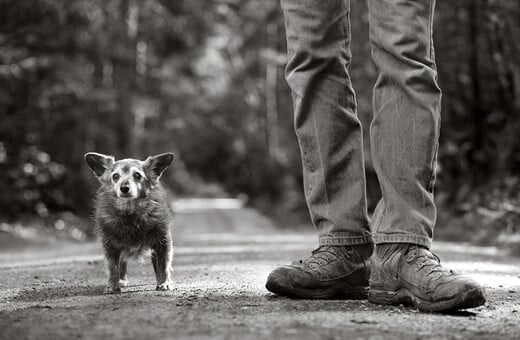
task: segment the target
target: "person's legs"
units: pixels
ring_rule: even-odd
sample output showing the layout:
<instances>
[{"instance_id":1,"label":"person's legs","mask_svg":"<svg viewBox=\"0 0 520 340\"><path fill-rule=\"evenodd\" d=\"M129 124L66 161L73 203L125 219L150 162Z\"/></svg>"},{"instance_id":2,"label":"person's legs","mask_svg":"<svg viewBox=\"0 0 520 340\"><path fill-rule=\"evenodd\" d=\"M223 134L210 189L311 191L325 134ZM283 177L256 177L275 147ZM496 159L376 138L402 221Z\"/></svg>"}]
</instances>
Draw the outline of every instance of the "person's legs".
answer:
<instances>
[{"instance_id":1,"label":"person's legs","mask_svg":"<svg viewBox=\"0 0 520 340\"><path fill-rule=\"evenodd\" d=\"M374 117L371 127L372 158L382 191L382 198L374 213L372 226L376 245L371 271L369 300L374 303L393 304L408 302L424 310L440 310L475 307L485 302L482 288L473 280L455 274L439 265L439 259L428 250L431 245L436 214L433 192L440 123L440 108L441 92L438 85L432 38L432 22L435 0L369 0L369 19L373 58L380 73L374 88Z\"/></svg>"},{"instance_id":2,"label":"person's legs","mask_svg":"<svg viewBox=\"0 0 520 340\"><path fill-rule=\"evenodd\" d=\"M379 72L373 95L374 116L371 126L370 132L373 163L381 186L382 198L378 204L373 216L372 226L376 243L410 243L417 244L430 248L436 216L436 210L433 198L434 170L438 145L440 122L440 108L441 92L437 83L437 76L433 53L432 32L433 0L369 0L369 19L373 58Z\"/></svg>"},{"instance_id":3,"label":"person's legs","mask_svg":"<svg viewBox=\"0 0 520 340\"><path fill-rule=\"evenodd\" d=\"M372 249L367 210L365 174L363 155L361 123L356 115L356 102L348 71L351 58L350 47L349 0L281 0L286 26L287 42L289 59L286 70L286 79L292 91L295 116L295 128L299 143L303 167L305 196L313 223L318 233L320 246L311 257L296 265L277 268L271 273L266 286L271 292L298 297L335 297L339 295L351 296L354 290L365 291L367 284L368 262Z\"/></svg>"},{"instance_id":4,"label":"person's legs","mask_svg":"<svg viewBox=\"0 0 520 340\"><path fill-rule=\"evenodd\" d=\"M300 147L303 169L305 194L312 220L318 232L320 245L353 245L371 242L367 210L361 124L356 114L356 102L348 71L351 58L350 47L349 0L281 0L285 18L289 60L286 69L286 79L292 91L295 119L295 128Z\"/></svg>"}]
</instances>

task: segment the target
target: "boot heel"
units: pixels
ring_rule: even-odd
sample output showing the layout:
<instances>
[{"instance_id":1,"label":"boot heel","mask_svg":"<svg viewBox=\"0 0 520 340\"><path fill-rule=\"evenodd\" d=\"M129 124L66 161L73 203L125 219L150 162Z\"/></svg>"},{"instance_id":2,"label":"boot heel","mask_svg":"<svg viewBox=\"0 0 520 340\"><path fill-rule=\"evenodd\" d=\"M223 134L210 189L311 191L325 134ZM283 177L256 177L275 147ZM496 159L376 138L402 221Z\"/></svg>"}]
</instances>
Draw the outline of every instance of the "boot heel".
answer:
<instances>
[{"instance_id":1,"label":"boot heel","mask_svg":"<svg viewBox=\"0 0 520 340\"><path fill-rule=\"evenodd\" d=\"M369 292L369 288L367 287L360 287L356 288L350 289L345 292L345 298L353 300L363 300L368 298Z\"/></svg>"},{"instance_id":2,"label":"boot heel","mask_svg":"<svg viewBox=\"0 0 520 340\"><path fill-rule=\"evenodd\" d=\"M390 305L396 305L401 303L402 299L399 293L400 292L393 292L385 291L370 289L369 293L368 294L368 301L375 304Z\"/></svg>"}]
</instances>

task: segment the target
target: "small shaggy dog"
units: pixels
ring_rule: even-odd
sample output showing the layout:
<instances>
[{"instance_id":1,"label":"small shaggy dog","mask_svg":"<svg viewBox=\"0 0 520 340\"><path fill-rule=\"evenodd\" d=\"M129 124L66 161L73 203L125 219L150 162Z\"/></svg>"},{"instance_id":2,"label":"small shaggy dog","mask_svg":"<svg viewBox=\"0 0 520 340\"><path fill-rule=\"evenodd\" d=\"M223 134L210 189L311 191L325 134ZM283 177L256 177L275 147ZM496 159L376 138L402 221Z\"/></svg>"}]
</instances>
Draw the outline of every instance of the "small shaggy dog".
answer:
<instances>
[{"instance_id":1,"label":"small shaggy dog","mask_svg":"<svg viewBox=\"0 0 520 340\"><path fill-rule=\"evenodd\" d=\"M114 157L91 152L85 155L85 160L101 184L97 192L95 203L95 223L97 231L101 238L104 251L108 264L109 278L105 294L121 293L121 286L127 286L127 260L129 256L136 256L142 254L146 249L151 249L151 260L156 275L157 285L156 290L172 290L171 278L172 246L171 230L173 218L164 190L160 186L159 179L164 170L172 164L173 154L167 153L149 157L144 161L133 159L124 159L115 161Z\"/></svg>"}]
</instances>

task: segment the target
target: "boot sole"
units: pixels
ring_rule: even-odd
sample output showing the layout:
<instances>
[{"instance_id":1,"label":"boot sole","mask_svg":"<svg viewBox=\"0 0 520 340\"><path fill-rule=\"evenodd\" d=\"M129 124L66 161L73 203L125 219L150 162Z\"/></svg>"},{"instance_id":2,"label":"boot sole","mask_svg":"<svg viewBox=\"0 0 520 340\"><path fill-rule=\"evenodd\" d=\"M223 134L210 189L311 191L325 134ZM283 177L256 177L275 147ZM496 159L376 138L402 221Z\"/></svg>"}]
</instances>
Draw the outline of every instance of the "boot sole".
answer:
<instances>
[{"instance_id":1,"label":"boot sole","mask_svg":"<svg viewBox=\"0 0 520 340\"><path fill-rule=\"evenodd\" d=\"M345 299L356 300L367 299L369 290L368 286L364 287L354 287L352 288L348 286L343 282L339 282L326 288L312 289L307 289L295 287L290 283L282 284L285 280L282 278L271 274L268 278L266 285L267 290L278 295L296 299Z\"/></svg>"},{"instance_id":2,"label":"boot sole","mask_svg":"<svg viewBox=\"0 0 520 340\"><path fill-rule=\"evenodd\" d=\"M421 311L430 312L435 312L455 310L465 309L477 307L483 305L486 301L482 291L480 288L475 288L447 300L433 302L424 300L414 295L408 289L401 289L394 292L390 291L385 291L370 289L368 296L368 301L375 304L388 305L411 304Z\"/></svg>"}]
</instances>

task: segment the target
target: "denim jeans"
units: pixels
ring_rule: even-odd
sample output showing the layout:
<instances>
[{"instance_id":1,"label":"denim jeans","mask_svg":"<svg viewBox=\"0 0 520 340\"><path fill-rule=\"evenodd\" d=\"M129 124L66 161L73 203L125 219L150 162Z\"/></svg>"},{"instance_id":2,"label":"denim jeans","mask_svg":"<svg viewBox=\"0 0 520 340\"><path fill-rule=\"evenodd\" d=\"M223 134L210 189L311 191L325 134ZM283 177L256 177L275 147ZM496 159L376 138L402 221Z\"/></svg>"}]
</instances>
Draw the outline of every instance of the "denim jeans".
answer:
<instances>
[{"instance_id":1,"label":"denim jeans","mask_svg":"<svg viewBox=\"0 0 520 340\"><path fill-rule=\"evenodd\" d=\"M381 187L382 197L370 222L367 211L366 186L362 140L362 127L356 113L356 101L348 71L351 60L350 41L349 0L281 0L285 20L289 60L286 69L286 79L291 89L295 115L295 127L302 158L305 196L313 222L318 232L320 245L352 245L370 243L412 243L430 248L436 216L436 209L433 198L433 191L440 124L440 108L441 92L437 82L432 36L432 22L435 0L368 0L370 33L372 56L379 73L373 92L374 117L370 127L370 138L373 164Z\"/></svg>"}]
</instances>

